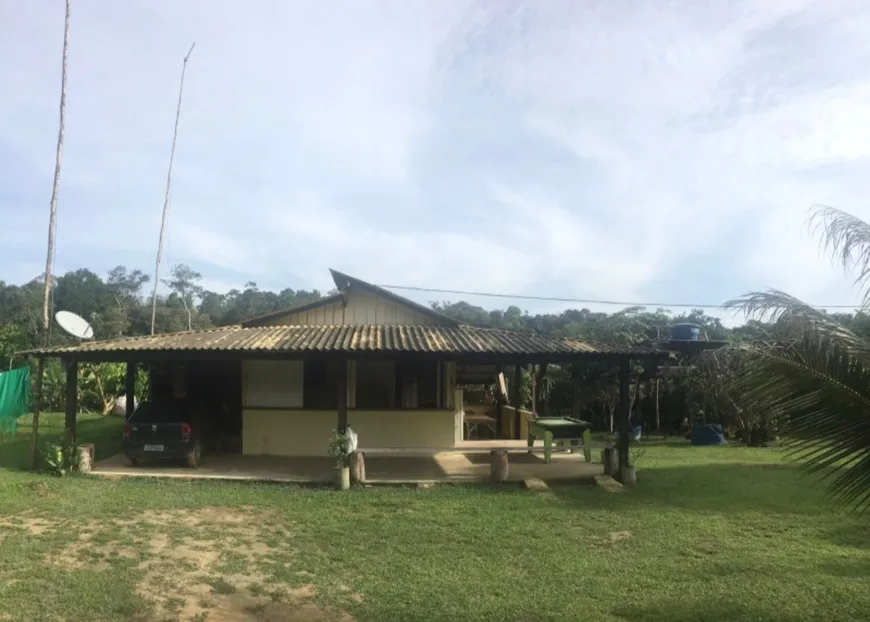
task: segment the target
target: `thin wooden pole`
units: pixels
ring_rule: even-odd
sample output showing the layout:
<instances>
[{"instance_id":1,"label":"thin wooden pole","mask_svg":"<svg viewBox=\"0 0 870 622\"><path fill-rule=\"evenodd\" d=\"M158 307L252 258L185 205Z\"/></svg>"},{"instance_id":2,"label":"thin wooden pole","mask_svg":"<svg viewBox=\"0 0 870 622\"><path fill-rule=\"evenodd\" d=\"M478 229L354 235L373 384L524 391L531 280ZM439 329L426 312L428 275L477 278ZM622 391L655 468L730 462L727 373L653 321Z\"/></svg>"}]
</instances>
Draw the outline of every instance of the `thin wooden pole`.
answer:
<instances>
[{"instance_id":1,"label":"thin wooden pole","mask_svg":"<svg viewBox=\"0 0 870 622\"><path fill-rule=\"evenodd\" d=\"M620 478L621 476L621 468L629 465L629 437L630 415L630 395L629 391L630 375L630 360L627 357L619 362L619 384L618 429L619 433L618 442L618 452L619 456Z\"/></svg>"},{"instance_id":2,"label":"thin wooden pole","mask_svg":"<svg viewBox=\"0 0 870 622\"><path fill-rule=\"evenodd\" d=\"M531 396L531 409L534 416L537 416L538 412L537 403L537 365L531 365L530 368Z\"/></svg>"},{"instance_id":3,"label":"thin wooden pole","mask_svg":"<svg viewBox=\"0 0 870 622\"><path fill-rule=\"evenodd\" d=\"M576 419L580 419L580 392L581 370L580 363L576 362L572 364L572 417Z\"/></svg>"},{"instance_id":4,"label":"thin wooden pole","mask_svg":"<svg viewBox=\"0 0 870 622\"><path fill-rule=\"evenodd\" d=\"M513 433L512 435L514 439L520 439L520 434L521 416L520 411L522 403L522 392L521 388L522 380L522 365L517 362L514 366L514 376L512 389L513 393L513 404L514 412Z\"/></svg>"},{"instance_id":5,"label":"thin wooden pole","mask_svg":"<svg viewBox=\"0 0 870 622\"><path fill-rule=\"evenodd\" d=\"M43 292L43 315L42 332L43 346L47 347L50 343L51 318L50 313L57 219L57 205L65 131L65 121L70 30L71 0L66 0L62 60L61 90L59 108L59 125L55 168L50 206L48 240ZM44 357L38 357L35 406L33 419L30 462L32 470L37 468L37 454L39 427L40 404L42 397L44 366Z\"/></svg>"},{"instance_id":6,"label":"thin wooden pole","mask_svg":"<svg viewBox=\"0 0 870 622\"><path fill-rule=\"evenodd\" d=\"M345 434L348 424L348 401L347 397L348 391L348 385L347 362L341 359L337 365L336 383L337 385L337 428L339 433Z\"/></svg>"},{"instance_id":7,"label":"thin wooden pole","mask_svg":"<svg viewBox=\"0 0 870 622\"><path fill-rule=\"evenodd\" d=\"M127 362L126 368L125 387L125 418L129 420L135 409L135 390L137 370L137 364L133 362Z\"/></svg>"},{"instance_id":8,"label":"thin wooden pole","mask_svg":"<svg viewBox=\"0 0 870 622\"><path fill-rule=\"evenodd\" d=\"M154 287L152 297L152 306L150 334L154 336L155 328L157 294L159 283L159 271L162 255L166 224L171 192L171 178L181 110L184 81L187 63L195 45L195 41L184 58L183 62L173 135L164 201L155 267Z\"/></svg>"},{"instance_id":9,"label":"thin wooden pole","mask_svg":"<svg viewBox=\"0 0 870 622\"><path fill-rule=\"evenodd\" d=\"M35 389L32 432L30 455L30 466L31 470L37 470L38 466L38 432L42 394L45 361L43 356L39 356L37 362L37 374L35 382Z\"/></svg>"},{"instance_id":10,"label":"thin wooden pole","mask_svg":"<svg viewBox=\"0 0 870 622\"><path fill-rule=\"evenodd\" d=\"M503 408L505 397L502 392L502 384L504 369L504 364L498 363L496 370L496 416L497 424L496 428L499 432L503 430L503 419L504 415Z\"/></svg>"},{"instance_id":11,"label":"thin wooden pole","mask_svg":"<svg viewBox=\"0 0 870 622\"><path fill-rule=\"evenodd\" d=\"M65 416L65 422L67 433L67 437L70 445L74 445L76 440L77 416L77 391L78 369L77 361L73 359L66 362L66 393Z\"/></svg>"}]
</instances>

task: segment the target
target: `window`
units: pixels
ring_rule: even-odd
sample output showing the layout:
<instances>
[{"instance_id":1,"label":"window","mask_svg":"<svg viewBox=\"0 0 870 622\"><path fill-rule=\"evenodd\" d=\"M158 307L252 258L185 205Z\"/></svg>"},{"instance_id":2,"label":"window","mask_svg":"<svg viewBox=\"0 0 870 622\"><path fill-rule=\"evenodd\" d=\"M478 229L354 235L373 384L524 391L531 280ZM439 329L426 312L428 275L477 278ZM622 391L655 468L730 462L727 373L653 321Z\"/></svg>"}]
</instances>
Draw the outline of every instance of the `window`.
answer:
<instances>
[{"instance_id":1,"label":"window","mask_svg":"<svg viewBox=\"0 0 870 622\"><path fill-rule=\"evenodd\" d=\"M406 408L438 408L438 361L416 361L403 364L397 368L397 383L400 388L401 407Z\"/></svg>"},{"instance_id":2,"label":"window","mask_svg":"<svg viewBox=\"0 0 870 622\"><path fill-rule=\"evenodd\" d=\"M356 365L356 397L355 408L371 410L400 408L404 409L427 408L437 408L439 404L438 393L438 363L433 361L408 362L357 360Z\"/></svg>"},{"instance_id":3,"label":"window","mask_svg":"<svg viewBox=\"0 0 870 622\"><path fill-rule=\"evenodd\" d=\"M303 365L301 361L248 360L243 363L245 386L245 408L298 408L303 406L302 399L302 383Z\"/></svg>"},{"instance_id":4,"label":"window","mask_svg":"<svg viewBox=\"0 0 870 622\"><path fill-rule=\"evenodd\" d=\"M345 365L345 361L329 361L309 360L304 362L303 385L303 406L307 409L322 409L333 410L338 408L337 398L339 365Z\"/></svg>"},{"instance_id":5,"label":"window","mask_svg":"<svg viewBox=\"0 0 870 622\"><path fill-rule=\"evenodd\" d=\"M358 360L356 364L356 408L374 410L396 408L396 367L394 361Z\"/></svg>"}]
</instances>

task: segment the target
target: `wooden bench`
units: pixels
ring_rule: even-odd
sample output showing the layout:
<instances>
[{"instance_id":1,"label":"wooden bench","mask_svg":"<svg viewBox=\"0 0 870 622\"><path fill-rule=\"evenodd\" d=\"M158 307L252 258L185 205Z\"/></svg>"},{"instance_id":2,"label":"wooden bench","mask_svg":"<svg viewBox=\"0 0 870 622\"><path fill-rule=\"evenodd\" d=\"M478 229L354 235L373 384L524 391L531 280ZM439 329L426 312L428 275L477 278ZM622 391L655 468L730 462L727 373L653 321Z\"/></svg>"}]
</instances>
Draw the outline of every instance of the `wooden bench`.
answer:
<instances>
[{"instance_id":1,"label":"wooden bench","mask_svg":"<svg viewBox=\"0 0 870 622\"><path fill-rule=\"evenodd\" d=\"M508 453L544 454L548 463L551 452L565 451L569 448L536 446L528 447L521 447L463 446L459 447L449 447L403 448L360 448L351 454L350 460L352 480L359 483L365 483L365 456L418 457L430 457L443 453L490 454L490 474L493 482L502 482L506 480L508 475ZM591 451L593 447L607 448L611 445L600 443L580 446L588 457L587 461L591 463ZM578 449L577 445L570 449Z\"/></svg>"}]
</instances>

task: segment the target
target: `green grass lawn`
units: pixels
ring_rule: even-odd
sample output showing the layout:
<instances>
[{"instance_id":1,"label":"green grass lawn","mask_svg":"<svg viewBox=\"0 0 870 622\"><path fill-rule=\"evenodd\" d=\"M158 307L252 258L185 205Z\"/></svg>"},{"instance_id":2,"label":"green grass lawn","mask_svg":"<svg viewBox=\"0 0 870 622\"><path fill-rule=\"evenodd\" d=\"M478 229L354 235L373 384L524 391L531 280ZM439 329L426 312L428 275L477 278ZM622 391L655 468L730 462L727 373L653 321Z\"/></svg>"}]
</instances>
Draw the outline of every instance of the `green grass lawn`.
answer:
<instances>
[{"instance_id":1,"label":"green grass lawn","mask_svg":"<svg viewBox=\"0 0 870 622\"><path fill-rule=\"evenodd\" d=\"M796 475L777 450L730 447L696 448L677 442L660 444L645 452L636 489L615 495L590 486L557 487L544 494L508 487L440 487L426 490L375 488L341 492L274 485L85 477L64 479L0 470L0 620L328 619L395 620L731 620L867 620L870 609L870 526L867 521L832 512L822 490ZM80 433L106 434L108 421L82 423Z\"/></svg>"},{"instance_id":2,"label":"green grass lawn","mask_svg":"<svg viewBox=\"0 0 870 622\"><path fill-rule=\"evenodd\" d=\"M95 443L97 460L119 453L122 430L124 422L122 417L106 416L90 413L79 413L77 420L77 435L79 443ZM17 433L15 441L0 443L0 468L25 469L29 467L32 438L32 415L27 415L18 419ZM42 413L40 417L39 432L40 445L47 443L60 443L64 437L65 427L65 413Z\"/></svg>"}]
</instances>

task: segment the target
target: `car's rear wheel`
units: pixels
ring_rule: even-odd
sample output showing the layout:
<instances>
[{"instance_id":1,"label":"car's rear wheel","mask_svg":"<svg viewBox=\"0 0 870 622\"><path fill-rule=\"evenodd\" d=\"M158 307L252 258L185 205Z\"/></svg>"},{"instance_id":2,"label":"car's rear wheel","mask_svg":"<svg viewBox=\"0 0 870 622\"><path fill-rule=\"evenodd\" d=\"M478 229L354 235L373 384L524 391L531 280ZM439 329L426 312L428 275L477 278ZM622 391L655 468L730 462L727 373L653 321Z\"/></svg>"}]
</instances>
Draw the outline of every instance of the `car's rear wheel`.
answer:
<instances>
[{"instance_id":1,"label":"car's rear wheel","mask_svg":"<svg viewBox=\"0 0 870 622\"><path fill-rule=\"evenodd\" d=\"M202 451L200 442L196 441L193 447L187 456L187 463L188 467L193 468L198 468L200 464L202 455Z\"/></svg>"}]
</instances>

